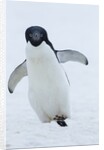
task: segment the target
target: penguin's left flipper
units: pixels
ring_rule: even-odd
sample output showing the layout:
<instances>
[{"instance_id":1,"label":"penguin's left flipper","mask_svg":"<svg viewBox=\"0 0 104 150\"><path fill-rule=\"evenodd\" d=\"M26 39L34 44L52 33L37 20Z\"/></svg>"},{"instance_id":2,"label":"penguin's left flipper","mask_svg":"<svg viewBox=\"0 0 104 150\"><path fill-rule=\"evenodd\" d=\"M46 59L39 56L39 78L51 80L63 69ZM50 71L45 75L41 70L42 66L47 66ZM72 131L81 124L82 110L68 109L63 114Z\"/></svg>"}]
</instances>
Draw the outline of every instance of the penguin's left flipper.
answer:
<instances>
[{"instance_id":1,"label":"penguin's left flipper","mask_svg":"<svg viewBox=\"0 0 104 150\"><path fill-rule=\"evenodd\" d=\"M88 65L88 58L87 60L86 56L79 52L74 50L59 50L61 51L56 50L56 54L58 59L60 63L64 63L70 61L74 61L79 62L83 64Z\"/></svg>"},{"instance_id":2,"label":"penguin's left flipper","mask_svg":"<svg viewBox=\"0 0 104 150\"><path fill-rule=\"evenodd\" d=\"M15 68L15 69L10 76L8 83L8 89L10 93L13 93L14 90L19 81L25 76L27 76L27 72L26 59L24 62Z\"/></svg>"}]
</instances>

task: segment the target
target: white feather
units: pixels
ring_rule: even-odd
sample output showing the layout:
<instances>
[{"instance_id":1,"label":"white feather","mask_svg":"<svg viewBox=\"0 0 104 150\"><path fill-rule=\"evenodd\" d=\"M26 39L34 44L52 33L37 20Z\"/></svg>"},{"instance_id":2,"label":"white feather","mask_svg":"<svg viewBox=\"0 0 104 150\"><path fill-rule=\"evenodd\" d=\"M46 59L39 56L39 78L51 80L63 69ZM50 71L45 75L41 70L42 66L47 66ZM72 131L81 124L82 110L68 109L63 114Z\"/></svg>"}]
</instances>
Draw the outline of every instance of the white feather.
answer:
<instances>
[{"instance_id":1,"label":"white feather","mask_svg":"<svg viewBox=\"0 0 104 150\"><path fill-rule=\"evenodd\" d=\"M26 48L27 66L28 75L29 85L29 98L31 105L36 112L38 116L42 122L48 122L52 120L57 115L62 115L66 117L69 117L69 85L63 69L62 68L62 67L58 62L56 57L52 49L44 42L39 46L37 47L32 46L30 42L29 41Z\"/></svg>"}]
</instances>

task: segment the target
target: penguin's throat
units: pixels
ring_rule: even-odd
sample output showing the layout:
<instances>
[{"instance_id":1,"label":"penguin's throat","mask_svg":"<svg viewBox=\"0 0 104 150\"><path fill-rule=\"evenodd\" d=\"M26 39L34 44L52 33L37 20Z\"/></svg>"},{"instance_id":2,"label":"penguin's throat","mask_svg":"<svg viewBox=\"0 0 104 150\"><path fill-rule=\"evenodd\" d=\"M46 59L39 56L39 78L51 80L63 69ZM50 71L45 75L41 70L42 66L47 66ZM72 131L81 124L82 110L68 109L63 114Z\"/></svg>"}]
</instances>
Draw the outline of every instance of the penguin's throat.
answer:
<instances>
[{"instance_id":1,"label":"penguin's throat","mask_svg":"<svg viewBox=\"0 0 104 150\"><path fill-rule=\"evenodd\" d=\"M43 42L37 47L33 46L29 41L26 48L26 54L27 60L29 60L33 62L39 63L40 61L42 64L43 61L47 61L47 62L53 59L54 60L55 58L56 60L55 55L53 51L50 47L49 45L48 45L44 42Z\"/></svg>"}]
</instances>

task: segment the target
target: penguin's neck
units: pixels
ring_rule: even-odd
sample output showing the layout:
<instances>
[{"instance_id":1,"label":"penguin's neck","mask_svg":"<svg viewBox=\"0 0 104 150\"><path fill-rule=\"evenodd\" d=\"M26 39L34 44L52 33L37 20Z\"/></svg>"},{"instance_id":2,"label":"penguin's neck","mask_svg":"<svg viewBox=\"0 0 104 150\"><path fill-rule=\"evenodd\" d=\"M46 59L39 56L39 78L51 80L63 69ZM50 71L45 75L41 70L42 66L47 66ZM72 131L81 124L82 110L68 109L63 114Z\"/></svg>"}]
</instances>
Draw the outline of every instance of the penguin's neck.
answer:
<instances>
[{"instance_id":1,"label":"penguin's neck","mask_svg":"<svg viewBox=\"0 0 104 150\"><path fill-rule=\"evenodd\" d=\"M42 60L41 61L45 59L48 60L46 59L50 59L50 57L53 57L53 60L55 58L56 60L55 55L53 51L50 47L49 45L48 45L43 41L40 45L36 47L34 46L29 42L27 44L26 48L26 52L27 60L36 61Z\"/></svg>"},{"instance_id":2,"label":"penguin's neck","mask_svg":"<svg viewBox=\"0 0 104 150\"><path fill-rule=\"evenodd\" d=\"M37 81L38 82L42 80L42 82L45 80L47 80L47 75L49 79L50 78L53 78L53 73L54 71L55 77L58 73L56 72L59 72L60 75L61 68L60 70L60 66L54 52L53 51L45 42L41 42L43 43L39 46L37 47L32 46L31 43L28 43L26 49L27 65L28 76L30 83L36 82L35 83L35 85ZM38 83L37 84L38 86Z\"/></svg>"}]
</instances>

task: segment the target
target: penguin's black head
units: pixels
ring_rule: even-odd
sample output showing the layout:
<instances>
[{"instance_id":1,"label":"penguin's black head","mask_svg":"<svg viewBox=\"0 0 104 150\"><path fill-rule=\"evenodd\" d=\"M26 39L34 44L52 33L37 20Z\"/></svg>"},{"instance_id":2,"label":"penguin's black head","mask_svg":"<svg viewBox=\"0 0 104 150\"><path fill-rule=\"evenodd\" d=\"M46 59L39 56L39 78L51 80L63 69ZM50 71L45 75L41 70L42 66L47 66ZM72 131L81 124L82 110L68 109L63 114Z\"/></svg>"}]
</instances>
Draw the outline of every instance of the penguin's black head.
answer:
<instances>
[{"instance_id":1,"label":"penguin's black head","mask_svg":"<svg viewBox=\"0 0 104 150\"><path fill-rule=\"evenodd\" d=\"M26 41L28 42L29 40L31 44L36 47L37 46L38 46L44 41L49 45L50 45L53 50L53 47L51 43L48 39L47 33L45 29L39 26L34 26L27 28L27 29L25 33Z\"/></svg>"}]
</instances>

